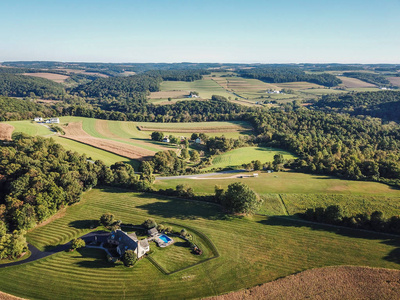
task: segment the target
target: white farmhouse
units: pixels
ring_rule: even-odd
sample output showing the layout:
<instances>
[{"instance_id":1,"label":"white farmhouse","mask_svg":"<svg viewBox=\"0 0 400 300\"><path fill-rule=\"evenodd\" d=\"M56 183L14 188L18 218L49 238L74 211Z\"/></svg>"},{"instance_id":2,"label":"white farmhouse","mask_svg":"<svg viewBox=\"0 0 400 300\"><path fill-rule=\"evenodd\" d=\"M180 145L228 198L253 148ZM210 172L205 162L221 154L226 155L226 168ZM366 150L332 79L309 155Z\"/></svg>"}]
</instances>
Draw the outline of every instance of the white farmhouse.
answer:
<instances>
[{"instance_id":1,"label":"white farmhouse","mask_svg":"<svg viewBox=\"0 0 400 300\"><path fill-rule=\"evenodd\" d=\"M36 122L42 122L43 120L43 118L41 117L35 117L34 120Z\"/></svg>"},{"instance_id":2,"label":"white farmhouse","mask_svg":"<svg viewBox=\"0 0 400 300\"><path fill-rule=\"evenodd\" d=\"M60 123L59 118L51 118L49 119L48 119L44 122L48 123L53 124L58 124Z\"/></svg>"}]
</instances>

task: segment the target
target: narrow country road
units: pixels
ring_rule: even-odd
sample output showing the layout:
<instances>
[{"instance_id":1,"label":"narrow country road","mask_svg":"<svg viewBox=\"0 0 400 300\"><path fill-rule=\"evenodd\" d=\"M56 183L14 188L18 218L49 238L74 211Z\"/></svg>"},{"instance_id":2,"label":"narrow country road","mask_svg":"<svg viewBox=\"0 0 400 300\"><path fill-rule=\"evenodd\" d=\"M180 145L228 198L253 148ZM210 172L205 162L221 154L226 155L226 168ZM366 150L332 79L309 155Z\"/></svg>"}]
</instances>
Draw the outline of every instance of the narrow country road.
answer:
<instances>
[{"instance_id":1,"label":"narrow country road","mask_svg":"<svg viewBox=\"0 0 400 300\"><path fill-rule=\"evenodd\" d=\"M30 244L28 244L28 249L30 250L31 254L29 258L22 260L5 264L0 264L0 268L19 265L38 260L39 259L43 258L56 253L68 250L70 247L70 242L67 243L62 245L60 245L55 247L50 250L46 251L41 251L37 248L34 246ZM91 241L94 241L96 236L99 237L105 237L109 235L109 232L101 231L97 231L86 234L80 237L81 238L87 243Z\"/></svg>"},{"instance_id":2,"label":"narrow country road","mask_svg":"<svg viewBox=\"0 0 400 300\"><path fill-rule=\"evenodd\" d=\"M177 179L190 178L207 177L220 175L227 174L236 173L245 172L245 169L241 169L239 170L231 170L219 172L211 173L200 174L186 175L175 176L161 177L155 177L156 180L164 180Z\"/></svg>"}]
</instances>

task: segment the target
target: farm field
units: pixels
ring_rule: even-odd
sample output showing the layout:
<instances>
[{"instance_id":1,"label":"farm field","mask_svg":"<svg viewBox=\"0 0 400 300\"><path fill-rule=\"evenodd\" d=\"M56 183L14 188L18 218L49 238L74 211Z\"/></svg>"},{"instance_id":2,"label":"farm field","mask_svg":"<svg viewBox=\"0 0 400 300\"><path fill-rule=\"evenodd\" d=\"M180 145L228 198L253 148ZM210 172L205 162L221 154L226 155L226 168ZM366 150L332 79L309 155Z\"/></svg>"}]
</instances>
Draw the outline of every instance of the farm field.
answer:
<instances>
[{"instance_id":1,"label":"farm field","mask_svg":"<svg viewBox=\"0 0 400 300\"><path fill-rule=\"evenodd\" d=\"M257 300L262 299L266 300L281 299L312 299L316 298L321 299L400 299L400 288L398 280L400 274L400 270L393 270L377 268L346 266L340 266L338 267L328 267L309 270L293 275L249 289L209 298L204 300Z\"/></svg>"},{"instance_id":2,"label":"farm field","mask_svg":"<svg viewBox=\"0 0 400 300\"><path fill-rule=\"evenodd\" d=\"M323 89L316 88L318 89L313 89L299 90L299 92L307 94L318 95L318 96L323 95L332 94L336 94L347 93L347 91L343 90L331 89L321 88Z\"/></svg>"},{"instance_id":3,"label":"farm field","mask_svg":"<svg viewBox=\"0 0 400 300\"><path fill-rule=\"evenodd\" d=\"M141 122L132 122L101 120L79 117L60 117L60 125L64 126L68 124L66 128L67 138L56 135L45 126L29 121L12 121L1 124L8 124L14 127L14 132L23 132L32 135L38 135L48 137L52 137L67 149L83 153L95 160L99 159L110 165L118 161L128 161L134 165L138 165L137 159L154 155L156 152L170 149L175 150L176 146L151 140L151 135L152 131L161 131L166 135L170 135L190 137L193 132L203 132L210 136L219 136L223 135L229 138L236 138L250 134L252 130L251 126L245 122L210 122L188 123L163 123ZM139 126L144 130L138 130Z\"/></svg>"},{"instance_id":4,"label":"farm field","mask_svg":"<svg viewBox=\"0 0 400 300\"><path fill-rule=\"evenodd\" d=\"M58 83L61 83L66 82L64 81L70 77L65 75L60 74L40 72L38 73L25 73L21 75L23 75L37 77L48 79Z\"/></svg>"},{"instance_id":5,"label":"farm field","mask_svg":"<svg viewBox=\"0 0 400 300\"><path fill-rule=\"evenodd\" d=\"M249 163L254 160L259 160L263 163L272 162L274 155L278 154L282 154L285 159L294 159L295 157L290 153L286 151L277 148L263 147L245 147L232 150L217 156L212 162L212 165L206 168L206 170L210 170L214 168L224 168L240 166L245 163Z\"/></svg>"},{"instance_id":6,"label":"farm field","mask_svg":"<svg viewBox=\"0 0 400 300\"><path fill-rule=\"evenodd\" d=\"M390 82L392 84L396 86L400 87L400 77L387 77L387 78Z\"/></svg>"},{"instance_id":7,"label":"farm field","mask_svg":"<svg viewBox=\"0 0 400 300\"><path fill-rule=\"evenodd\" d=\"M12 138L12 132L14 131L14 127L12 125L4 123L0 123L0 140L11 140Z\"/></svg>"},{"instance_id":8,"label":"farm field","mask_svg":"<svg viewBox=\"0 0 400 300\"><path fill-rule=\"evenodd\" d=\"M291 172L268 173L264 172L259 172L259 177L244 177L253 174L245 172L236 174L228 174L208 177L201 179L188 178L164 180L156 180L155 187L164 189L169 188L174 188L179 184L187 184L191 186L196 194L205 195L213 194L215 185L219 185L225 189L230 183L237 182L242 182L246 184L262 196L265 200L263 206L260 210L260 213L264 214L285 215L287 210L290 215L303 212L308 208L321 206L325 207L334 204L339 204L347 207L349 213L372 212L376 210L382 210L387 217L400 214L400 191L384 184L373 182L344 180L332 177L319 175L313 175ZM285 206L282 206L281 199ZM237 178L240 176L245 176L242 178Z\"/></svg>"},{"instance_id":9,"label":"farm field","mask_svg":"<svg viewBox=\"0 0 400 300\"><path fill-rule=\"evenodd\" d=\"M338 229L323 225L311 225L291 219L261 216L238 218L226 218L218 206L205 203L158 197L147 194L139 194L117 189L94 189L84 194L82 202L68 208L64 216L28 233L28 238L31 243L42 248L46 246L62 243L89 231L89 227L103 212L112 212L125 223L138 224L151 215L158 222L164 221L194 228L207 236L215 245L218 250L220 257L171 275L164 275L146 259L141 260L132 268L126 268L119 264L114 266L106 262L104 252L88 249L72 252L61 252L37 261L18 266L0 269L0 290L21 297L33 299L77 298L81 299L122 298L127 295L131 298L163 299L170 298L194 298L216 295L254 286L309 269L327 266L348 265L363 265L395 269L399 269L396 257L400 241L377 233L366 233L349 229Z\"/></svg>"},{"instance_id":10,"label":"farm field","mask_svg":"<svg viewBox=\"0 0 400 300\"><path fill-rule=\"evenodd\" d=\"M338 76L339 79L342 80L342 84L338 85L348 88L363 88L376 87L376 85L354 78L343 76Z\"/></svg>"}]
</instances>

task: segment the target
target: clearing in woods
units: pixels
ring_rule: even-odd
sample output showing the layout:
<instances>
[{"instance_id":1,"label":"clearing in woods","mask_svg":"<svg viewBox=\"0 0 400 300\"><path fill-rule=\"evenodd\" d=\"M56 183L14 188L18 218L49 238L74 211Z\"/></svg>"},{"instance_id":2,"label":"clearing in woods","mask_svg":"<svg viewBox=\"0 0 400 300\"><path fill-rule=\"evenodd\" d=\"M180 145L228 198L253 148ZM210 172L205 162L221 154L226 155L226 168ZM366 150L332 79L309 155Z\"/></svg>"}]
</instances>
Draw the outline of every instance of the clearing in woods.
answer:
<instances>
[{"instance_id":1,"label":"clearing in woods","mask_svg":"<svg viewBox=\"0 0 400 300\"><path fill-rule=\"evenodd\" d=\"M122 298L127 295L131 298L139 298L145 296L150 299L167 299L200 298L229 292L254 286L309 269L326 266L349 265L365 265L373 267L400 269L395 257L400 245L398 240L379 233L367 233L345 228L338 229L322 225L311 225L291 219L255 215L251 217L227 218L224 212L216 205L200 202L134 193L121 189L94 189L85 193L80 203L67 208L66 215L50 223L28 232L28 241L41 248L65 242L92 230L90 226L105 212L112 213L126 224L139 224L149 217L155 218L156 222L176 223L173 228L192 228L203 234L213 242L219 253L219 257L171 275L164 275L147 259L142 259L132 268L126 268L119 264L115 265L107 262L105 252L94 249L87 249L71 252L61 252L27 264L0 269L0 289L4 292L27 298L56 299L66 297L83 299L104 298ZM150 247L159 250L153 242ZM179 252L179 256L190 255Z\"/></svg>"},{"instance_id":2,"label":"clearing in woods","mask_svg":"<svg viewBox=\"0 0 400 300\"><path fill-rule=\"evenodd\" d=\"M50 73L44 73L38 72L40 73L25 73L21 75L23 75L37 77L43 78L54 81L54 82L61 83L66 82L64 81L70 77L65 75L60 74Z\"/></svg>"},{"instance_id":3,"label":"clearing in woods","mask_svg":"<svg viewBox=\"0 0 400 300\"><path fill-rule=\"evenodd\" d=\"M14 131L14 127L13 126L6 123L0 123L0 140L10 141L12 138L12 132Z\"/></svg>"}]
</instances>

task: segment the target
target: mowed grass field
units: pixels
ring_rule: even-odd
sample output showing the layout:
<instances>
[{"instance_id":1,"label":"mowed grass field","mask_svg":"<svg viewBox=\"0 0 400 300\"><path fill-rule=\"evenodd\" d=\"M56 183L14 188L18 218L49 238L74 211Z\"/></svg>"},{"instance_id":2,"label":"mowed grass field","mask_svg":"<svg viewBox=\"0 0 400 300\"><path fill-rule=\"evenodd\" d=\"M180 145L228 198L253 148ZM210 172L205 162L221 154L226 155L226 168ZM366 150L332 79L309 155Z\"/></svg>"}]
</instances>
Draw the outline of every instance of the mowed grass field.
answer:
<instances>
[{"instance_id":1,"label":"mowed grass field","mask_svg":"<svg viewBox=\"0 0 400 300\"><path fill-rule=\"evenodd\" d=\"M260 211L260 213L271 215L285 215L287 211L291 215L303 212L308 208L318 207L320 206L325 207L334 204L339 204L347 208L348 212L352 214L381 210L388 217L395 215L400 215L400 190L396 189L384 184L373 182L344 180L332 177L320 175L313 175L291 172L283 172L273 173L259 172L259 177L253 177L235 178L241 175L249 176L254 172L237 174L229 174L207 177L204 179L194 179L188 178L164 180L156 180L155 187L164 189L169 188L174 188L179 184L187 184L191 186L196 194L205 195L213 194L215 185L219 185L226 189L230 183L237 182L243 182L253 189L265 199L263 206Z\"/></svg>"},{"instance_id":2,"label":"mowed grass field","mask_svg":"<svg viewBox=\"0 0 400 300\"><path fill-rule=\"evenodd\" d=\"M98 299L121 298L144 299L179 299L198 298L220 294L253 286L308 269L326 266L345 265L363 265L396 269L400 269L396 256L400 241L381 234L367 233L349 229L338 229L322 225L311 225L291 219L261 216L234 218L227 218L216 205L139 194L117 189L94 189L84 194L82 202L67 209L65 216L28 233L29 241L40 247L62 243L89 231L88 225L106 211L113 213L125 223L141 223L146 217L153 217L159 222L163 221L185 225L203 233L213 242L218 250L220 257L171 275L164 275L146 259L141 260L132 268L126 268L121 265L113 265L106 262L104 251L86 249L73 252L62 252L37 261L18 266L0 269L0 290L18 296L31 299ZM169 260L175 259L172 255Z\"/></svg>"},{"instance_id":3,"label":"mowed grass field","mask_svg":"<svg viewBox=\"0 0 400 300\"><path fill-rule=\"evenodd\" d=\"M249 163L254 160L259 160L263 163L272 162L275 154L282 154L285 159L294 159L295 157L289 152L285 151L281 149L268 147L243 147L245 148L240 148L229 151L215 157L213 161L211 166L207 167L206 170L210 170L214 168L224 168L240 166L245 163Z\"/></svg>"},{"instance_id":4,"label":"mowed grass field","mask_svg":"<svg viewBox=\"0 0 400 300\"><path fill-rule=\"evenodd\" d=\"M128 149L133 147L140 152L153 154L157 152L170 149L175 150L176 146L166 143L157 142L151 140L151 135L152 131L161 131L166 135L190 137L193 132L204 132L210 136L219 136L223 135L229 138L237 138L241 136L246 136L252 133L251 127L246 122L210 122L188 123L167 123L135 122L113 121L79 117L60 117L60 125L65 126L66 124L79 123L80 131L75 134L79 135L76 140L68 139L56 135L45 126L29 121L21 121L5 122L15 127L14 132L23 132L32 135L38 135L48 137L52 137L59 143L69 150L84 154L95 160L99 159L103 161L107 164L112 164L118 161L125 161L137 166L140 163L134 159L128 158L86 143L85 137L88 136L110 143L116 142L123 148L125 144ZM146 128L151 130L139 130L138 127Z\"/></svg>"}]
</instances>

